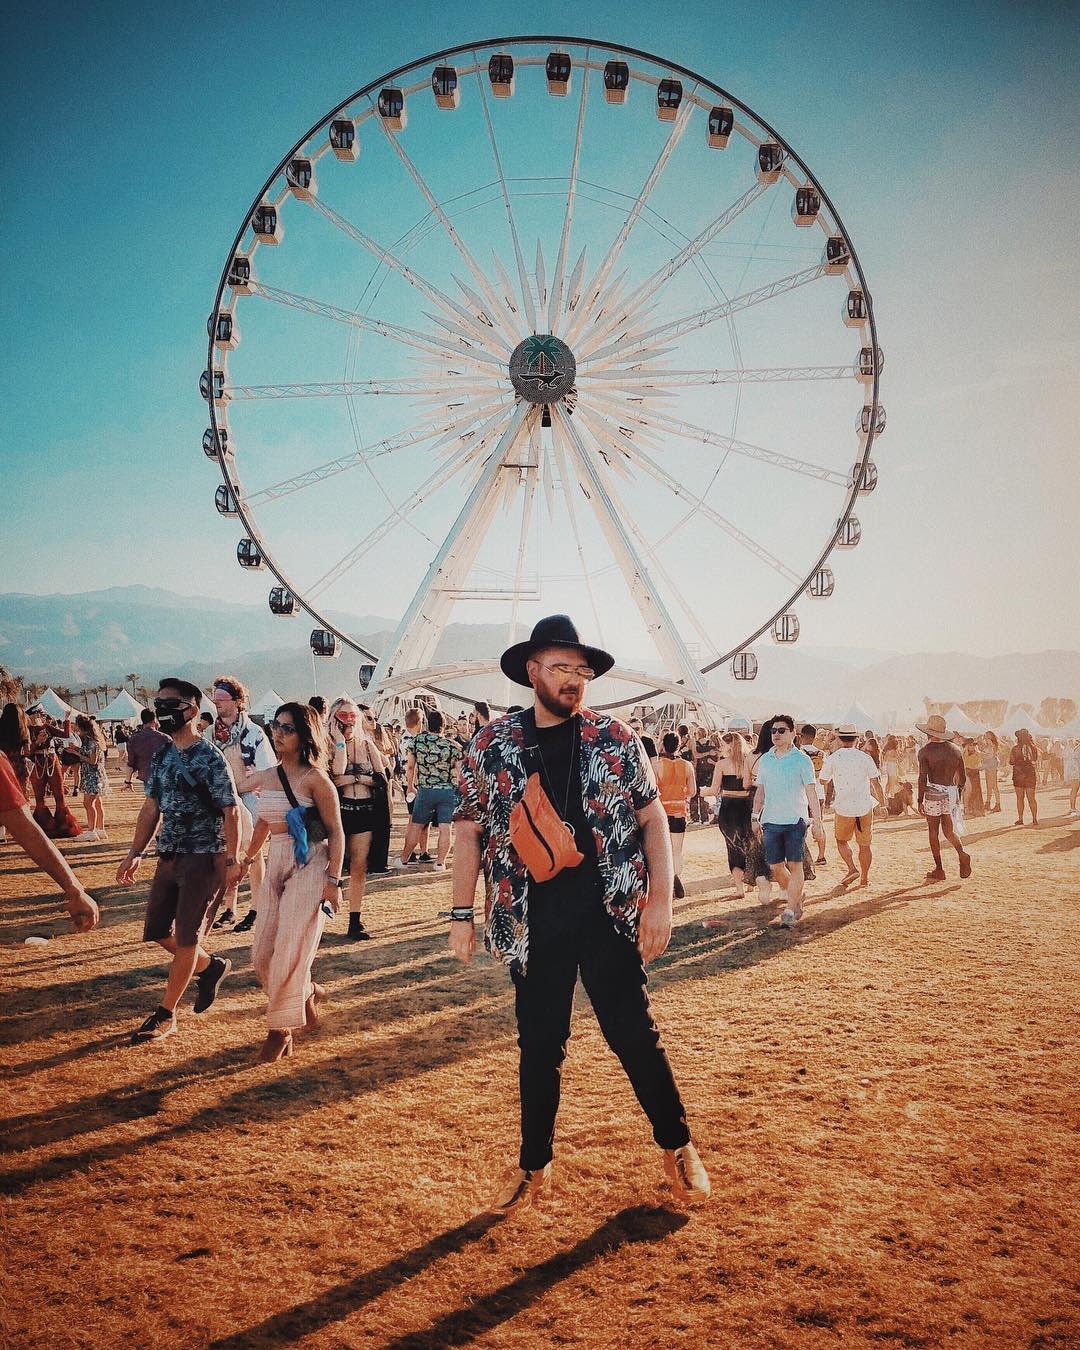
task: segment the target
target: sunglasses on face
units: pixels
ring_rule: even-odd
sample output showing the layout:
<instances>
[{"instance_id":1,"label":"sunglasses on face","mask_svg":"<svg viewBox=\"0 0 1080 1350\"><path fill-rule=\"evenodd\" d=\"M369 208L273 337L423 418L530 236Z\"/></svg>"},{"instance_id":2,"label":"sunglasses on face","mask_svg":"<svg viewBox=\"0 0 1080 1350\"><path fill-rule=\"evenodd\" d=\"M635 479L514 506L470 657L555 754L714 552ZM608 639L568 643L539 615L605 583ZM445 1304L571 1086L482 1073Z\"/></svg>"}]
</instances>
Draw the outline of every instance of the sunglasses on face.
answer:
<instances>
[{"instance_id":1,"label":"sunglasses on face","mask_svg":"<svg viewBox=\"0 0 1080 1350\"><path fill-rule=\"evenodd\" d=\"M283 734L292 734L296 733L296 727L291 723L285 722L275 719L268 724L271 731Z\"/></svg>"},{"instance_id":2,"label":"sunglasses on face","mask_svg":"<svg viewBox=\"0 0 1080 1350\"><path fill-rule=\"evenodd\" d=\"M573 666L561 663L546 665L541 664L541 668L565 678L572 677L579 678L586 682L590 681L595 678L595 673L590 667Z\"/></svg>"},{"instance_id":3,"label":"sunglasses on face","mask_svg":"<svg viewBox=\"0 0 1080 1350\"><path fill-rule=\"evenodd\" d=\"M784 727L776 727L771 730L771 736L780 736L789 734L793 734L793 729Z\"/></svg>"},{"instance_id":4,"label":"sunglasses on face","mask_svg":"<svg viewBox=\"0 0 1080 1350\"><path fill-rule=\"evenodd\" d=\"M186 709L195 706L191 701L175 698L154 698L153 703L156 711L173 711Z\"/></svg>"}]
</instances>

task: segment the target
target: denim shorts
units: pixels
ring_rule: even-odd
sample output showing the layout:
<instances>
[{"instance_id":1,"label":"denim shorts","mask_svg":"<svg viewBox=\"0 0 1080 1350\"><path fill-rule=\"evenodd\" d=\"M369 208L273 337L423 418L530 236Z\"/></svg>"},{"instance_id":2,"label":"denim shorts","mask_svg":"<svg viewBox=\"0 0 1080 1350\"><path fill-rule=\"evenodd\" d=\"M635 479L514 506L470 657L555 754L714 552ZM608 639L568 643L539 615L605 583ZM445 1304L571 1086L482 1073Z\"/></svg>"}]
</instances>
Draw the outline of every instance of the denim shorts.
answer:
<instances>
[{"instance_id":1,"label":"denim shorts","mask_svg":"<svg viewBox=\"0 0 1080 1350\"><path fill-rule=\"evenodd\" d=\"M411 819L413 823L424 826L432 824L451 825L456 804L456 794L452 785L419 787L412 806Z\"/></svg>"},{"instance_id":2,"label":"denim shorts","mask_svg":"<svg viewBox=\"0 0 1080 1350\"><path fill-rule=\"evenodd\" d=\"M764 848L766 861L770 866L786 862L802 862L804 856L806 821L800 820L790 824L763 823Z\"/></svg>"}]
</instances>

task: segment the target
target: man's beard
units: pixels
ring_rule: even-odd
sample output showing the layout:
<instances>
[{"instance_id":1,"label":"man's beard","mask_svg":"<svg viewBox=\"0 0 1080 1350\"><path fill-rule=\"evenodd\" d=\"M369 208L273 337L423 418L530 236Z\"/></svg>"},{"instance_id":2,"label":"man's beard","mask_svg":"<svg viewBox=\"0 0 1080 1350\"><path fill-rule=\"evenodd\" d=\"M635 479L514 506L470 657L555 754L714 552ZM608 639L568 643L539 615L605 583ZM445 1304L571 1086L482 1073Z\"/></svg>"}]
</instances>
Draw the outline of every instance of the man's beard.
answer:
<instances>
[{"instance_id":1,"label":"man's beard","mask_svg":"<svg viewBox=\"0 0 1080 1350\"><path fill-rule=\"evenodd\" d=\"M548 712L554 716L565 719L573 716L581 710L584 700L584 688L570 690L553 695L548 693L540 687L533 687L537 697Z\"/></svg>"}]
</instances>

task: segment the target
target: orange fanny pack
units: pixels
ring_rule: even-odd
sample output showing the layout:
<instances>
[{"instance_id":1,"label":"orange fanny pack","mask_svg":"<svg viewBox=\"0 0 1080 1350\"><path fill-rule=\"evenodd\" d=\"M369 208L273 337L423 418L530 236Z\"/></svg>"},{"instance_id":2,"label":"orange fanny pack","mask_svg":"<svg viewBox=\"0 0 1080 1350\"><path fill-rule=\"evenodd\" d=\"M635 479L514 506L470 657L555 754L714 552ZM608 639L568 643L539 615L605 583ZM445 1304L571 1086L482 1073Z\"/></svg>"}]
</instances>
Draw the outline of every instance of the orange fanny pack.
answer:
<instances>
[{"instance_id":1,"label":"orange fanny pack","mask_svg":"<svg viewBox=\"0 0 1080 1350\"><path fill-rule=\"evenodd\" d=\"M534 772L529 775L524 795L511 810L509 826L510 841L534 882L547 882L567 867L575 867L584 861L584 856L577 850L574 834L560 817L543 789L539 774Z\"/></svg>"}]
</instances>

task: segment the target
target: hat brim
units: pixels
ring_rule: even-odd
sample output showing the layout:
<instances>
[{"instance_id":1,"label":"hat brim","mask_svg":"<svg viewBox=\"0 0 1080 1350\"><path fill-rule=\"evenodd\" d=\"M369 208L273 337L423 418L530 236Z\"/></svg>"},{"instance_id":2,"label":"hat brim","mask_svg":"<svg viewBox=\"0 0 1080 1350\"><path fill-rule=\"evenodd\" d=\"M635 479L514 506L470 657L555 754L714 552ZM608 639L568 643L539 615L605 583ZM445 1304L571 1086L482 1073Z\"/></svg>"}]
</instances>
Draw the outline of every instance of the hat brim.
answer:
<instances>
[{"instance_id":1,"label":"hat brim","mask_svg":"<svg viewBox=\"0 0 1080 1350\"><path fill-rule=\"evenodd\" d=\"M500 657L500 667L504 675L516 684L531 688L532 684L527 674L527 662L538 651L554 646L574 647L582 653L587 663L597 677L606 674L615 664L614 657L601 649L574 642L562 642L552 639L537 641L530 639L511 646Z\"/></svg>"},{"instance_id":2,"label":"hat brim","mask_svg":"<svg viewBox=\"0 0 1080 1350\"><path fill-rule=\"evenodd\" d=\"M923 734L931 738L946 741L951 741L955 739L956 733L948 730L942 731L932 730L925 724L916 723L916 729Z\"/></svg>"}]
</instances>

